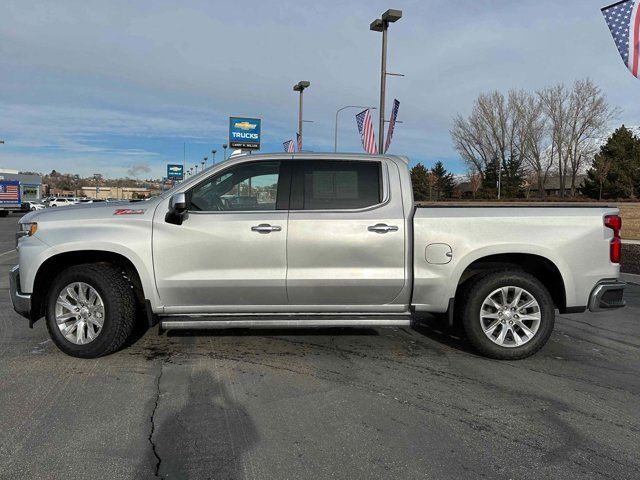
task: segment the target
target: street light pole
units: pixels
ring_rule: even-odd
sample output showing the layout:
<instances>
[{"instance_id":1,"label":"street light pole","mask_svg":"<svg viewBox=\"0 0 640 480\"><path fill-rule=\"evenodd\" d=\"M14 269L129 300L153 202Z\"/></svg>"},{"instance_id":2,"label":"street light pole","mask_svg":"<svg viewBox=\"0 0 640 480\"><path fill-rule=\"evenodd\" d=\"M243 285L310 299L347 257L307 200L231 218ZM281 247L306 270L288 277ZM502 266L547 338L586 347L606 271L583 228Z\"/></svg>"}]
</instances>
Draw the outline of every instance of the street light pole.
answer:
<instances>
[{"instance_id":1,"label":"street light pole","mask_svg":"<svg viewBox=\"0 0 640 480\"><path fill-rule=\"evenodd\" d=\"M216 150L214 149L211 151L212 155L212 165L216 164L215 163L215 158Z\"/></svg>"},{"instance_id":2,"label":"street light pole","mask_svg":"<svg viewBox=\"0 0 640 480\"><path fill-rule=\"evenodd\" d=\"M299 92L299 108L298 129L298 133L300 137L300 145L302 144L303 128L303 91L310 86L310 81L301 81L293 86L293 90Z\"/></svg>"},{"instance_id":3,"label":"street light pole","mask_svg":"<svg viewBox=\"0 0 640 480\"><path fill-rule=\"evenodd\" d=\"M379 125L378 153L383 155L384 143L385 109L385 101L386 79L387 74L386 70L387 54L387 32L389 23L393 23L402 18L402 10L389 9L383 14L381 19L374 20L370 25L370 31L382 32L382 45L381 68Z\"/></svg>"},{"instance_id":4,"label":"street light pole","mask_svg":"<svg viewBox=\"0 0 640 480\"><path fill-rule=\"evenodd\" d=\"M202 166L202 171L206 170L205 169L206 162L208 158L209 157L204 157L203 161L201 162Z\"/></svg>"},{"instance_id":5,"label":"street light pole","mask_svg":"<svg viewBox=\"0 0 640 480\"><path fill-rule=\"evenodd\" d=\"M228 145L227 144L223 144L223 151L224 149L223 156L223 160L226 160L227 156L227 153L226 153Z\"/></svg>"},{"instance_id":6,"label":"street light pole","mask_svg":"<svg viewBox=\"0 0 640 480\"><path fill-rule=\"evenodd\" d=\"M340 108L336 111L335 120L334 143L334 152L337 152L338 132L338 114L342 111L346 109L352 108L367 109L376 110L376 107L371 107L356 105L348 105L341 108Z\"/></svg>"}]
</instances>

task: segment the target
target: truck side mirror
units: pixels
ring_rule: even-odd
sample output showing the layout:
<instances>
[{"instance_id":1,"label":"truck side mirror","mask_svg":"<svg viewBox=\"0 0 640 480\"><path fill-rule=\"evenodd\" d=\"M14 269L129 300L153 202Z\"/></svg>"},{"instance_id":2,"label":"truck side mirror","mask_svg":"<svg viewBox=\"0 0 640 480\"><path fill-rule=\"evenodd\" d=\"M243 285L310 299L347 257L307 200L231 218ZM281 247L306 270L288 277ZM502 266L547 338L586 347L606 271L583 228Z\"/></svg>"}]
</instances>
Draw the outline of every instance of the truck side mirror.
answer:
<instances>
[{"instance_id":1,"label":"truck side mirror","mask_svg":"<svg viewBox=\"0 0 640 480\"><path fill-rule=\"evenodd\" d=\"M172 196L169 203L169 209L165 217L165 221L172 224L181 225L188 215L188 204L187 199L185 193L181 192L182 193L177 193Z\"/></svg>"}]
</instances>

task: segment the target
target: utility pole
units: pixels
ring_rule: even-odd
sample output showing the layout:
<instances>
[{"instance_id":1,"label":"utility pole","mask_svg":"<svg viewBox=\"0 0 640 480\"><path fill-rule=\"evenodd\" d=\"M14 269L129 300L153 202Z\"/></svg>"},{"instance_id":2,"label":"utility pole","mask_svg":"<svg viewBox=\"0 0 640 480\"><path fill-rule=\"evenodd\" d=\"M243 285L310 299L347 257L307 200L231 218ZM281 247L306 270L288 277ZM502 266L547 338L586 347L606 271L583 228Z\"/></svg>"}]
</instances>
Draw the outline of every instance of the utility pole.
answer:
<instances>
[{"instance_id":1,"label":"utility pole","mask_svg":"<svg viewBox=\"0 0 640 480\"><path fill-rule=\"evenodd\" d=\"M300 145L302 145L303 137L303 94L304 90L310 86L310 81L301 81L293 86L293 90L299 92L299 105L298 128L298 133L300 137Z\"/></svg>"},{"instance_id":2,"label":"utility pole","mask_svg":"<svg viewBox=\"0 0 640 480\"><path fill-rule=\"evenodd\" d=\"M386 69L387 57L387 32L389 24L393 23L402 18L402 10L389 9L383 14L381 19L374 20L370 25L370 31L382 32L382 46L381 69L380 97L379 118L379 125L378 154L384 154L384 138L385 116L385 101L386 79L387 73Z\"/></svg>"}]
</instances>

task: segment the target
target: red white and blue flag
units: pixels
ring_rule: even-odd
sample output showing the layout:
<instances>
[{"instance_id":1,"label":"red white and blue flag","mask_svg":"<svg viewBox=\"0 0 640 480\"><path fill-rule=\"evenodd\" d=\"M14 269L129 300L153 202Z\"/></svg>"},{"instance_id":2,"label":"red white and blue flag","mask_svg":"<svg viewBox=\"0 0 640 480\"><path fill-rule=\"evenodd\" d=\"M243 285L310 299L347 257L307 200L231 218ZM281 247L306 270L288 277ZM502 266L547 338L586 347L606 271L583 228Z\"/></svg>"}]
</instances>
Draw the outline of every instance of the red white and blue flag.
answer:
<instances>
[{"instance_id":1,"label":"red white and blue flag","mask_svg":"<svg viewBox=\"0 0 640 480\"><path fill-rule=\"evenodd\" d=\"M6 182L2 182L0 185L0 203L20 203L20 197L19 182L12 183Z\"/></svg>"},{"instance_id":2,"label":"red white and blue flag","mask_svg":"<svg viewBox=\"0 0 640 480\"><path fill-rule=\"evenodd\" d=\"M370 109L367 109L356 115L356 119L359 133L360 133L365 152L372 154L378 154L377 143L376 145Z\"/></svg>"},{"instance_id":3,"label":"red white and blue flag","mask_svg":"<svg viewBox=\"0 0 640 480\"><path fill-rule=\"evenodd\" d=\"M302 137L298 132L297 135L297 142L298 152L301 152L302 150Z\"/></svg>"},{"instance_id":4,"label":"red white and blue flag","mask_svg":"<svg viewBox=\"0 0 640 480\"><path fill-rule=\"evenodd\" d=\"M602 12L613 37L619 52L624 62L635 77L640 78L640 13L639 8L640 4L640 0L623 0L607 7L602 8Z\"/></svg>"},{"instance_id":5,"label":"red white and blue flag","mask_svg":"<svg viewBox=\"0 0 640 480\"><path fill-rule=\"evenodd\" d=\"M394 102L388 129L384 152L386 153L390 146L397 118L399 107L400 102L396 99L394 99Z\"/></svg>"},{"instance_id":6,"label":"red white and blue flag","mask_svg":"<svg viewBox=\"0 0 640 480\"><path fill-rule=\"evenodd\" d=\"M293 140L289 140L283 143L283 145L284 151L288 153L294 153L295 151L294 143Z\"/></svg>"}]
</instances>

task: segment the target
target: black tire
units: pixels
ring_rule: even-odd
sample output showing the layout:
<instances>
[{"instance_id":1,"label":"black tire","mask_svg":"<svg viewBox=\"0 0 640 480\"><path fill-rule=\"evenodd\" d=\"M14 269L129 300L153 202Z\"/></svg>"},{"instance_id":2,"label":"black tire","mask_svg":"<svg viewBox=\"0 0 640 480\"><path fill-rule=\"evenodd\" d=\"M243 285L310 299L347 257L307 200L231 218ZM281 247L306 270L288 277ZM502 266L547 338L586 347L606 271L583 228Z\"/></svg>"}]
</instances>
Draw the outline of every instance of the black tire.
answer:
<instances>
[{"instance_id":1,"label":"black tire","mask_svg":"<svg viewBox=\"0 0 640 480\"><path fill-rule=\"evenodd\" d=\"M136 315L136 305L134 293L132 287L119 268L109 264L84 264L70 267L59 274L53 282L48 294L46 305L46 323L50 336L59 349L68 355L81 358L96 358L115 352L125 344L133 331ZM91 286L98 292L104 303L104 317L101 331L92 342L80 345L75 344L66 339L56 324L55 307L58 296L66 286L74 282L83 282Z\"/></svg>"},{"instance_id":2,"label":"black tire","mask_svg":"<svg viewBox=\"0 0 640 480\"><path fill-rule=\"evenodd\" d=\"M480 275L470 281L469 285L464 288L460 302L456 304L459 319L469 340L476 349L483 355L490 358L505 360L515 360L529 357L541 349L547 342L553 330L555 321L555 308L552 298L545 286L535 277L525 272L516 270L502 270ZM524 345L509 347L499 345L487 337L480 322L480 314L484 301L492 293L500 287L513 286L522 288L531 294L538 303L540 311L540 324L536 333Z\"/></svg>"}]
</instances>

